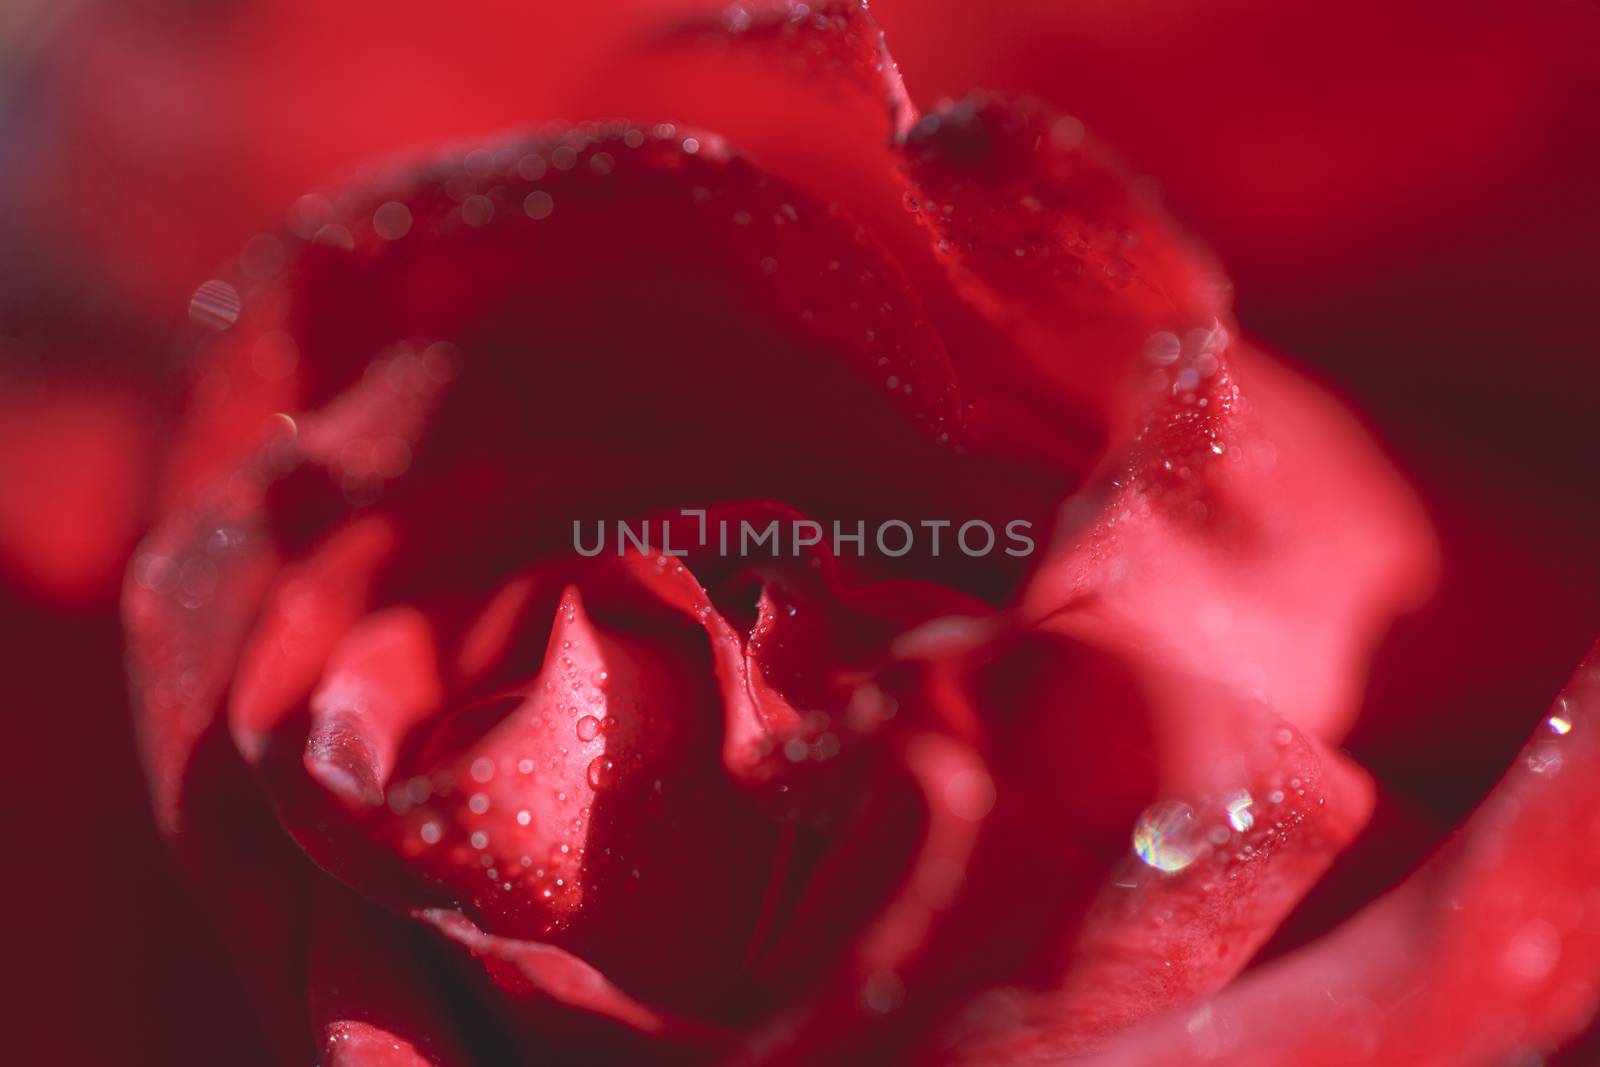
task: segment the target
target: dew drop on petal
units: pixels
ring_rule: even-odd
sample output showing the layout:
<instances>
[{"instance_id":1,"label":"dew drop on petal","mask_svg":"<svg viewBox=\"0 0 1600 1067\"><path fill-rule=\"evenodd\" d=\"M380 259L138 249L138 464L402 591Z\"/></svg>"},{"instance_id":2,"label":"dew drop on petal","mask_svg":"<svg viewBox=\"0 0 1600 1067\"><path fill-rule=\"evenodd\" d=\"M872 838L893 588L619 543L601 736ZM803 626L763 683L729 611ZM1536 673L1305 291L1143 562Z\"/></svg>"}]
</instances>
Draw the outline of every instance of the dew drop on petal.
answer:
<instances>
[{"instance_id":1,"label":"dew drop on petal","mask_svg":"<svg viewBox=\"0 0 1600 1067\"><path fill-rule=\"evenodd\" d=\"M1169 331L1160 331L1147 338L1144 351L1151 362L1159 366L1168 366L1177 361L1181 353L1181 343L1177 335Z\"/></svg>"},{"instance_id":2,"label":"dew drop on petal","mask_svg":"<svg viewBox=\"0 0 1600 1067\"><path fill-rule=\"evenodd\" d=\"M409 234L413 224L413 218L408 206L398 201L388 201L376 209L373 216L373 227L378 236L386 240L397 240Z\"/></svg>"},{"instance_id":3,"label":"dew drop on petal","mask_svg":"<svg viewBox=\"0 0 1600 1067\"><path fill-rule=\"evenodd\" d=\"M189 316L192 321L217 330L226 329L237 321L242 310L242 301L236 289L229 282L214 279L201 284L193 294L189 308Z\"/></svg>"},{"instance_id":4,"label":"dew drop on petal","mask_svg":"<svg viewBox=\"0 0 1600 1067\"><path fill-rule=\"evenodd\" d=\"M1254 802L1250 794L1245 789L1239 789L1229 796L1226 805L1228 820L1233 829L1241 833L1249 830L1253 826L1254 818L1250 810Z\"/></svg>"},{"instance_id":5,"label":"dew drop on petal","mask_svg":"<svg viewBox=\"0 0 1600 1067\"><path fill-rule=\"evenodd\" d=\"M863 988L863 1000L872 1011L882 1014L892 1011L903 1002L905 991L903 984L896 975L886 972L880 972L870 976L866 981Z\"/></svg>"},{"instance_id":6,"label":"dew drop on petal","mask_svg":"<svg viewBox=\"0 0 1600 1067\"><path fill-rule=\"evenodd\" d=\"M615 780L616 770L614 761L608 757L600 756L589 763L587 776L590 785L595 789L604 789L610 786Z\"/></svg>"},{"instance_id":7,"label":"dew drop on petal","mask_svg":"<svg viewBox=\"0 0 1600 1067\"><path fill-rule=\"evenodd\" d=\"M1528 746L1524 759L1525 764L1530 771L1536 774L1551 775L1560 770L1564 762L1559 744L1555 742L1541 741Z\"/></svg>"},{"instance_id":8,"label":"dew drop on petal","mask_svg":"<svg viewBox=\"0 0 1600 1067\"><path fill-rule=\"evenodd\" d=\"M528 217L535 220L541 220L547 218L552 214L554 207L554 201L551 195L541 190L537 190L528 194L523 203L523 208Z\"/></svg>"},{"instance_id":9,"label":"dew drop on petal","mask_svg":"<svg viewBox=\"0 0 1600 1067\"><path fill-rule=\"evenodd\" d=\"M591 715L585 715L578 719L575 729L576 735L580 741L586 742L593 741L599 734L601 730L601 724L599 719Z\"/></svg>"},{"instance_id":10,"label":"dew drop on petal","mask_svg":"<svg viewBox=\"0 0 1600 1067\"><path fill-rule=\"evenodd\" d=\"M1135 854L1148 865L1164 872L1176 872L1192 864L1199 854L1200 846L1194 810L1183 802L1161 802L1147 808L1140 816L1133 833L1133 846Z\"/></svg>"},{"instance_id":11,"label":"dew drop on petal","mask_svg":"<svg viewBox=\"0 0 1600 1067\"><path fill-rule=\"evenodd\" d=\"M463 219L470 227L482 227L492 221L494 214L494 203L488 197L480 195L474 195L467 198L463 203L461 209Z\"/></svg>"}]
</instances>

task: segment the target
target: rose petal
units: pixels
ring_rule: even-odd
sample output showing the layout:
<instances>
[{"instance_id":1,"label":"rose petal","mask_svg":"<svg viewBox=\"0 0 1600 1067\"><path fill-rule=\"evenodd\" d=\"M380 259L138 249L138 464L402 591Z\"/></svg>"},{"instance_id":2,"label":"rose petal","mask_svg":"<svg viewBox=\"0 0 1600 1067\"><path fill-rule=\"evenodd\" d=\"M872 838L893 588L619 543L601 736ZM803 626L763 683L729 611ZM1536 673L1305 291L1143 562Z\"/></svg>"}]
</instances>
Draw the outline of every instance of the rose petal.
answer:
<instances>
[{"instance_id":1,"label":"rose petal","mask_svg":"<svg viewBox=\"0 0 1600 1067\"><path fill-rule=\"evenodd\" d=\"M1132 825L1133 848L1108 876L1062 962L1056 989L1002 987L981 997L943 1038L940 1061L960 1064L1053 1062L1092 1047L1169 1005L1219 990L1239 971L1365 824L1372 807L1372 786L1354 765L1262 707L1195 679L1146 668L1138 674L1152 723L1157 800Z\"/></svg>"},{"instance_id":2,"label":"rose petal","mask_svg":"<svg viewBox=\"0 0 1600 1067\"><path fill-rule=\"evenodd\" d=\"M1224 330L1153 339L1161 365L1151 371L1160 396L1125 468L1113 472L1109 498L1068 505L1094 509L1099 518L1055 547L1026 595L1029 611L1044 614L1070 603L1088 603L1079 628L1150 657L1167 657L1197 675L1259 694L1301 728L1329 739L1343 735L1355 710L1363 663L1394 612L1416 604L1431 585L1434 551L1418 507L1350 419L1303 381L1231 344Z\"/></svg>"},{"instance_id":3,"label":"rose petal","mask_svg":"<svg viewBox=\"0 0 1600 1067\"><path fill-rule=\"evenodd\" d=\"M709 597L686 566L676 561L661 560L665 567L636 556L630 559L643 582L659 590L664 600L696 619L705 627L710 642L722 698L725 721L722 752L725 766L737 778L769 778L774 771L768 760L787 740L800 740L803 727L799 715L783 696L767 684L760 665L744 640L712 605ZM757 630L773 619L770 604L763 596L756 626Z\"/></svg>"},{"instance_id":4,"label":"rose petal","mask_svg":"<svg viewBox=\"0 0 1600 1067\"><path fill-rule=\"evenodd\" d=\"M1137 694L1121 666L1090 649L1043 637L1020 645L980 642L963 654L899 667L878 680L898 704L895 757L919 807L919 847L902 867L849 954L785 1015L752 1036L740 1064L889 1063L925 1039L930 1025L979 991L997 982L1038 973L1072 937L1098 884L1124 847L1105 827L1129 824L1150 796L1146 768L1102 763L1082 777L1060 774L1062 755L1109 743L1148 752ZM804 916L836 907L829 897L852 894L862 872L883 867L871 852L846 847L833 854L807 887L789 942L772 962L803 956ZM966 741L924 735L909 723L982 722L983 735ZM1131 709L1112 721L1062 713L1061 695L1069 691L1086 705ZM882 790L897 779L890 768L879 768L875 778ZM1041 849L1042 819L1054 831ZM871 849L872 837L856 837L855 843Z\"/></svg>"},{"instance_id":5,"label":"rose petal","mask_svg":"<svg viewBox=\"0 0 1600 1067\"><path fill-rule=\"evenodd\" d=\"M1333 934L1248 976L1221 996L1128 1036L1086 1063L1134 1067L1139 1064L1180 1065L1224 1060L1231 1065L1413 1064L1459 1067L1551 1048L1585 1026L1596 1012L1600 951L1593 886L1600 873L1593 767L1600 756L1600 649L1594 649L1503 781L1452 842L1423 869Z\"/></svg>"},{"instance_id":6,"label":"rose petal","mask_svg":"<svg viewBox=\"0 0 1600 1067\"><path fill-rule=\"evenodd\" d=\"M432 925L447 937L467 947L476 955L510 964L518 975L535 989L569 1006L609 1016L634 1028L652 1032L661 1030L667 1025L660 1015L627 997L594 968L580 959L552 945L497 937L484 933L461 914L441 909L432 909L418 913L418 918Z\"/></svg>"},{"instance_id":7,"label":"rose petal","mask_svg":"<svg viewBox=\"0 0 1600 1067\"><path fill-rule=\"evenodd\" d=\"M325 786L356 804L381 805L400 748L410 730L436 709L442 695L432 630L426 617L413 608L391 608L368 616L354 625L335 648L310 704L312 731L306 742L304 759L307 770Z\"/></svg>"},{"instance_id":8,"label":"rose petal","mask_svg":"<svg viewBox=\"0 0 1600 1067\"><path fill-rule=\"evenodd\" d=\"M969 421L991 449L1011 456L1052 456L1066 470L1081 471L1137 418L1144 401L1130 386L1150 331L1207 327L1228 313L1227 280L1148 196L1132 191L1126 171L1101 145L1084 139L1081 123L1030 100L981 95L937 108L914 123L894 66L863 3L800 4L734 4L725 11L720 36L674 66L670 50L642 55L637 66L646 73L664 65L676 78L657 77L666 98L695 120L725 133L781 174L830 190L890 248L915 285L957 368L972 408ZM746 111L751 100L801 111L806 121L776 126L765 113L754 123ZM866 105L887 105L876 120L877 145L861 135ZM855 112L841 114L831 104L846 85L858 90ZM818 61L825 61L832 78L809 76ZM847 145L850 171L840 175L837 160ZM796 129L828 131L828 139L796 135Z\"/></svg>"},{"instance_id":9,"label":"rose petal","mask_svg":"<svg viewBox=\"0 0 1600 1067\"><path fill-rule=\"evenodd\" d=\"M123 612L129 632L131 686L138 737L159 825L164 832L175 833L181 828L186 776L196 748L215 720L242 642L271 576L274 562L264 548L260 530L229 515L201 512L174 516L147 538L134 558L125 581Z\"/></svg>"},{"instance_id":10,"label":"rose petal","mask_svg":"<svg viewBox=\"0 0 1600 1067\"><path fill-rule=\"evenodd\" d=\"M470 513L508 542L550 541L550 514L602 514L605 502L621 498L643 511L694 501L776 496L809 514L887 518L890 498L897 513L955 511L998 527L1021 518L1041 528L1084 464L1062 468L1036 453L963 441L961 392L941 344L903 270L859 226L729 152L719 139L665 125L642 128L617 123L491 143L432 165L374 180L366 193L344 196L326 217L355 247L312 241L294 249L292 273L248 291L239 322L213 346L206 373L228 384L221 414L199 424L184 450L224 465L260 435L220 439L215 428L279 424L285 403L300 429L299 453L327 468L333 490L316 497L310 475L297 475L298 509L311 513L349 501L397 500L426 477L433 491L425 508L403 514L416 553L441 552L440 514ZM285 337L300 355L288 379L297 398L256 388L258 347ZM1010 590L1025 564L995 552L962 570L970 589L989 597ZM385 203L405 203L415 226L394 241L381 236L371 218ZM452 443L418 448L422 428L431 442L475 443L470 474ZM736 391L731 404L683 384L691 379ZM690 402L666 410L652 401L662 395L686 395ZM647 472L633 458L647 446L659 459ZM575 434L587 443L581 454L562 453ZM530 360L526 338L537 338L539 358ZM631 250L619 274L614 249ZM412 378L434 393L412 397ZM541 525L528 529L534 499ZM560 465L531 461L564 454Z\"/></svg>"},{"instance_id":11,"label":"rose petal","mask_svg":"<svg viewBox=\"0 0 1600 1067\"><path fill-rule=\"evenodd\" d=\"M1115 441L1122 439L1142 412L1144 397L1129 386L1139 377L1148 336L1159 329L1179 334L1210 327L1228 314L1229 290L1222 274L1147 197L1140 196L1105 150L1085 141L1081 123L1031 102L978 94L928 114L911 130L903 148L911 183L909 203L932 235L960 293L1010 345L1012 358L988 369L990 393L1001 393L1014 405L1030 397L1039 411L1033 418L1092 419ZM962 345L952 344L952 353L965 374Z\"/></svg>"},{"instance_id":12,"label":"rose petal","mask_svg":"<svg viewBox=\"0 0 1600 1067\"><path fill-rule=\"evenodd\" d=\"M392 552L396 535L392 522L381 516L364 516L332 535L308 560L280 575L242 653L230 695L229 720L234 739L247 758L258 759L269 735L286 716L304 704L337 644L368 607L377 570Z\"/></svg>"}]
</instances>

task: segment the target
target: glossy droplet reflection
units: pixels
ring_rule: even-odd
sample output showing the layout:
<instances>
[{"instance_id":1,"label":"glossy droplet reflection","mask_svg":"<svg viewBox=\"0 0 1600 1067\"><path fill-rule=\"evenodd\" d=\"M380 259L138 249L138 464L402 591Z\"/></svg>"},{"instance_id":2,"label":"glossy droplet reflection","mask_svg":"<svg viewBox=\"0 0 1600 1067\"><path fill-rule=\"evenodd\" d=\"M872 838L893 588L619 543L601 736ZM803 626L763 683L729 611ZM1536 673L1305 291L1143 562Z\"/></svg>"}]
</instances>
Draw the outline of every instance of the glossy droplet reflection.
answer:
<instances>
[{"instance_id":1,"label":"glossy droplet reflection","mask_svg":"<svg viewBox=\"0 0 1600 1067\"><path fill-rule=\"evenodd\" d=\"M1164 872L1179 871L1193 863L1199 854L1201 846L1198 824L1193 809L1184 802L1169 801L1152 805L1141 814L1135 827L1132 840L1135 854L1146 864Z\"/></svg>"},{"instance_id":2,"label":"glossy droplet reflection","mask_svg":"<svg viewBox=\"0 0 1600 1067\"><path fill-rule=\"evenodd\" d=\"M1240 789L1229 796L1226 805L1228 820L1233 829L1242 833L1252 828L1254 819L1251 809L1253 805L1253 799L1247 790Z\"/></svg>"}]
</instances>

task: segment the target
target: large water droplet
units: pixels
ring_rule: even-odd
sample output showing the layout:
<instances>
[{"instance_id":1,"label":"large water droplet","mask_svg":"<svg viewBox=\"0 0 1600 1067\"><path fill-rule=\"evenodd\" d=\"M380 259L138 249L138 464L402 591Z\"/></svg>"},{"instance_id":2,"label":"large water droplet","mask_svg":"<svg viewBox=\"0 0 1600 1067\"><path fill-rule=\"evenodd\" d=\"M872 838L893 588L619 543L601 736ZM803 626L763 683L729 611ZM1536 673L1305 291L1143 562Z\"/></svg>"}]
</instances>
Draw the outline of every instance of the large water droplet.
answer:
<instances>
[{"instance_id":1,"label":"large water droplet","mask_svg":"<svg viewBox=\"0 0 1600 1067\"><path fill-rule=\"evenodd\" d=\"M1149 866L1165 872L1175 872L1191 865L1200 853L1201 843L1194 811L1190 806L1181 802L1169 801L1150 806L1140 816L1133 833L1133 845L1136 855Z\"/></svg>"},{"instance_id":2,"label":"large water droplet","mask_svg":"<svg viewBox=\"0 0 1600 1067\"><path fill-rule=\"evenodd\" d=\"M593 741L599 734L601 730L601 723L597 717L590 715L585 715L578 719L575 729L576 735L580 741L586 742Z\"/></svg>"},{"instance_id":3,"label":"large water droplet","mask_svg":"<svg viewBox=\"0 0 1600 1067\"><path fill-rule=\"evenodd\" d=\"M615 780L616 770L614 761L608 757L600 756L591 761L588 767L588 782L595 789L604 789L610 786Z\"/></svg>"}]
</instances>

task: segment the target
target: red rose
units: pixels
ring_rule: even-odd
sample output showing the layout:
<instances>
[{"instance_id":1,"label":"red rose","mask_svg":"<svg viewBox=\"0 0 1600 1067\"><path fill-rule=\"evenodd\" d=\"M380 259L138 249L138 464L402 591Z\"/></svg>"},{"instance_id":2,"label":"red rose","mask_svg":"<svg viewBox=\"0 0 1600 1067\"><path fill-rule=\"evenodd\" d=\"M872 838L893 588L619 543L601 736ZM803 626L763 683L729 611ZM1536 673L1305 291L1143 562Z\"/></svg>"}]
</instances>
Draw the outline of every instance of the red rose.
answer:
<instances>
[{"instance_id":1,"label":"red rose","mask_svg":"<svg viewBox=\"0 0 1600 1067\"><path fill-rule=\"evenodd\" d=\"M1424 514L1354 419L1240 336L1227 283L1076 118L1030 96L973 93L917 113L860 6L735 4L713 22L639 3L620 30L573 11L546 29L570 45L527 79L542 103L486 91L480 62L520 42L477 33L469 50L383 23L384 38L453 70L374 103L307 115L324 64L310 63L296 98L258 92L243 71L317 49L253 9L145 42L215 62L172 67L185 113L118 187L154 210L64 212L45 227L138 309L94 336L160 337L174 291L192 292L188 412L170 445L155 531L132 558L124 601L139 739L160 826L241 963L274 1060L335 1063L1479 1063L1559 1045L1595 1012L1594 840L1586 808L1596 664L1576 678L1460 839L1356 917L1482 790L1472 771L1433 790L1438 822L1414 819L1385 760L1439 720L1430 706L1392 713L1394 657L1425 641L1417 685L1438 703L1439 634L1390 636L1368 692L1366 668L1393 620L1429 596L1437 551ZM0 494L0 547L38 586L88 589L136 519L149 382L58 396L0 463L39 472L41 457L99 470L65 505ZM61 203L96 187L94 131L23 181L17 203ZM212 281L193 277L305 180L378 152L360 177L293 203L286 230L259 235ZM148 56L101 12L62 31L91 66L149 74ZM569 123L438 146L438 138L562 111L592 115L659 98L662 121ZM1187 207L1252 247L1228 200L1197 180ZM1454 520L1430 490L1450 566L1429 627L1463 585ZM1283 202L1261 247L1329 239ZM1484 127L1514 132L1533 102L1485 90ZM1399 186L1361 201L1379 225L1416 202ZM112 104L58 95L60 114L104 121ZM155 128L140 92L114 138ZM65 417L93 426L72 454L54 448ZM1020 79L1055 101L1078 92L1035 70ZM1507 47L1499 81L1526 89L1521 53ZM198 183L182 156L239 172ZM1504 758L1510 749L1474 741L1465 766ZM1475 731L1526 732L1525 707ZM1556 610L1526 637L1579 629ZM967 53L1014 64L981 32ZM279 145L269 134L281 120L308 137ZM938 85L938 50L911 34Z\"/></svg>"}]
</instances>

